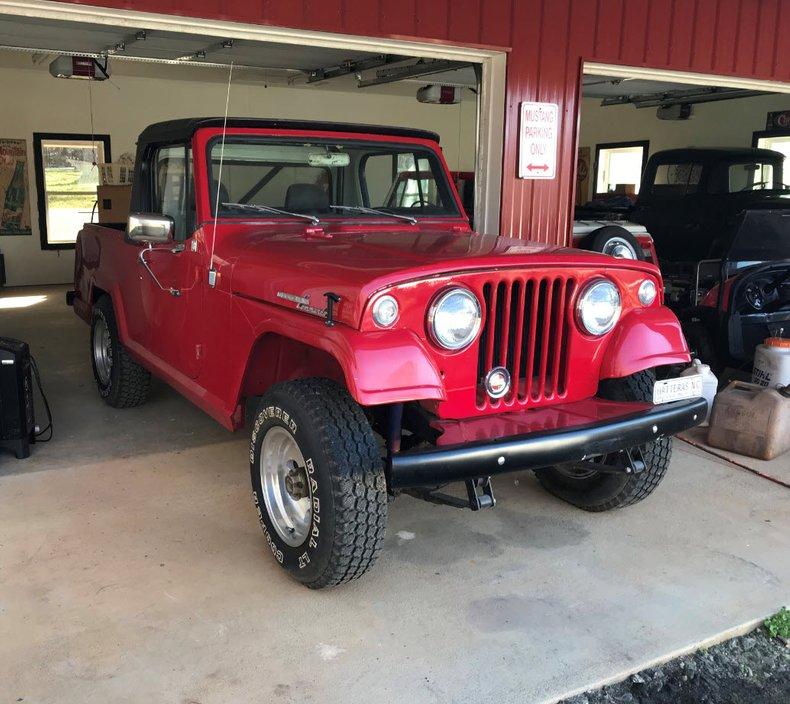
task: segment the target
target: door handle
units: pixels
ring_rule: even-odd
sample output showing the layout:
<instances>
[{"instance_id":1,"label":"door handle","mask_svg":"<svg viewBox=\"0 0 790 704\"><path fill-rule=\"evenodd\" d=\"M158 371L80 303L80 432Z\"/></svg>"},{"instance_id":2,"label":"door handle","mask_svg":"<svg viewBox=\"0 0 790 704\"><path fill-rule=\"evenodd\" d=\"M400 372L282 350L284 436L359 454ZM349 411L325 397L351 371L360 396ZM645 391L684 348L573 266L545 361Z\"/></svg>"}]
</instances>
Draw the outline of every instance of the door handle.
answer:
<instances>
[{"instance_id":1,"label":"door handle","mask_svg":"<svg viewBox=\"0 0 790 704\"><path fill-rule=\"evenodd\" d=\"M160 289L169 293L174 297L178 297L181 295L181 291L175 288L163 286L151 268L144 256L146 252L154 251L150 242L147 248L141 249L139 256L139 260L154 281ZM159 249L155 250L170 253L176 253L177 247L170 249Z\"/></svg>"}]
</instances>

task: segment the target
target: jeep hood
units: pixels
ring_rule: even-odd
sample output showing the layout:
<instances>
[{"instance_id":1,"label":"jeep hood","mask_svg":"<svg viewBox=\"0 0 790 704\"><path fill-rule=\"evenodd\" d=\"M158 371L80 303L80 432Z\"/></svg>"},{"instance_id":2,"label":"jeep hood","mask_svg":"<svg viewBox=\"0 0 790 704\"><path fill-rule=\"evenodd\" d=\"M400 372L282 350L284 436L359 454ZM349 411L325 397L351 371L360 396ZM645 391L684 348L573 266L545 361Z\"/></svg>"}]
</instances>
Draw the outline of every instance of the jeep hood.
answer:
<instances>
[{"instance_id":1,"label":"jeep hood","mask_svg":"<svg viewBox=\"0 0 790 704\"><path fill-rule=\"evenodd\" d=\"M357 328L367 302L374 293L392 285L442 275L479 270L505 268L578 267L639 268L657 274L657 269L649 263L615 259L590 252L492 235L480 235L467 231L451 232L410 227L379 229L344 228L334 231L328 226L323 234L309 234L309 228L280 224L276 233L230 225L222 225L217 229L218 253L232 268L230 287L233 294L320 315L326 307L325 293L332 292L341 297L335 315L337 320Z\"/></svg>"}]
</instances>

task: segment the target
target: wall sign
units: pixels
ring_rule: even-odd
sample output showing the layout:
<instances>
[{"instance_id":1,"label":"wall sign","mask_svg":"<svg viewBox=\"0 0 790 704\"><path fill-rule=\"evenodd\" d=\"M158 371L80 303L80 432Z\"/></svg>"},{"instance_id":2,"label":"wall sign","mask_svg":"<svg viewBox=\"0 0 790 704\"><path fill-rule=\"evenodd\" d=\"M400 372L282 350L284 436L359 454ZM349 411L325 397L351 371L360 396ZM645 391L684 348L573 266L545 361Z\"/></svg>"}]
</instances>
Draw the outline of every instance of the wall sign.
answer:
<instances>
[{"instance_id":1,"label":"wall sign","mask_svg":"<svg viewBox=\"0 0 790 704\"><path fill-rule=\"evenodd\" d=\"M0 235L31 235L29 196L27 176L27 158L26 141L17 139L0 139Z\"/></svg>"},{"instance_id":2,"label":"wall sign","mask_svg":"<svg viewBox=\"0 0 790 704\"><path fill-rule=\"evenodd\" d=\"M790 110L779 111L769 112L767 115L766 130L783 130L790 129Z\"/></svg>"},{"instance_id":3,"label":"wall sign","mask_svg":"<svg viewBox=\"0 0 790 704\"><path fill-rule=\"evenodd\" d=\"M519 178L530 179L554 179L556 175L558 128L558 105L554 103L521 102L519 148Z\"/></svg>"}]
</instances>

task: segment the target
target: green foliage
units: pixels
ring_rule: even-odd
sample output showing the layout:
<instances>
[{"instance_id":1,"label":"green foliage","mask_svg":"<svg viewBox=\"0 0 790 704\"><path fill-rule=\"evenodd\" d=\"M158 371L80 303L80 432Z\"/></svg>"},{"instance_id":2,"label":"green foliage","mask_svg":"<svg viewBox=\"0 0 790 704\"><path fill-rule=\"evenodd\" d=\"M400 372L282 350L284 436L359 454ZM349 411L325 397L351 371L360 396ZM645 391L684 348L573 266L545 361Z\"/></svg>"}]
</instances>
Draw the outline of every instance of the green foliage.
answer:
<instances>
[{"instance_id":1,"label":"green foliage","mask_svg":"<svg viewBox=\"0 0 790 704\"><path fill-rule=\"evenodd\" d=\"M48 204L50 208L63 209L75 209L90 210L96 198L95 188L98 177L97 172L88 172L88 179L81 169L71 167L64 168L49 168L45 170L45 179L48 196Z\"/></svg>"},{"instance_id":2,"label":"green foliage","mask_svg":"<svg viewBox=\"0 0 790 704\"><path fill-rule=\"evenodd\" d=\"M790 610L783 606L782 609L765 621L764 624L769 634L773 637L780 637L787 640L790 639Z\"/></svg>"}]
</instances>

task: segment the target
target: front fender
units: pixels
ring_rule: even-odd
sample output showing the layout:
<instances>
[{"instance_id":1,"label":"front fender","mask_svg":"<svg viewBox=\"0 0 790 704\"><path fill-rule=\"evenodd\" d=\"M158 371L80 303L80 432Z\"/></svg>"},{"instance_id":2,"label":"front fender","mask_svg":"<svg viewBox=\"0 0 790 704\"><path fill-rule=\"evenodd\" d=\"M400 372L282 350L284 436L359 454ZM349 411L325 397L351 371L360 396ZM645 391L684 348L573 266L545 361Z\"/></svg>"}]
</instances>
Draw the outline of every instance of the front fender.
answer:
<instances>
[{"instance_id":1,"label":"front fender","mask_svg":"<svg viewBox=\"0 0 790 704\"><path fill-rule=\"evenodd\" d=\"M689 350L679 322L674 313L663 305L633 310L622 319L612 334L603 359L599 378L620 378L650 368L662 365L686 363L690 361Z\"/></svg>"},{"instance_id":2,"label":"front fender","mask_svg":"<svg viewBox=\"0 0 790 704\"><path fill-rule=\"evenodd\" d=\"M358 403L365 406L419 400L446 400L443 380L432 356L418 336L408 330L384 330L364 333L342 324L328 327L323 319L299 314L262 302L236 298L239 309L243 314L249 336L242 348L250 351L256 340L264 335L273 333L324 351L336 360L342 371L348 391ZM246 367L246 359L240 369Z\"/></svg>"},{"instance_id":3,"label":"front fender","mask_svg":"<svg viewBox=\"0 0 790 704\"><path fill-rule=\"evenodd\" d=\"M376 405L417 400L445 400L446 396L441 376L430 354L420 339L409 330L400 330L360 333L354 330L338 326L324 336L328 350L339 362L344 372L349 392L362 405Z\"/></svg>"}]
</instances>

